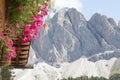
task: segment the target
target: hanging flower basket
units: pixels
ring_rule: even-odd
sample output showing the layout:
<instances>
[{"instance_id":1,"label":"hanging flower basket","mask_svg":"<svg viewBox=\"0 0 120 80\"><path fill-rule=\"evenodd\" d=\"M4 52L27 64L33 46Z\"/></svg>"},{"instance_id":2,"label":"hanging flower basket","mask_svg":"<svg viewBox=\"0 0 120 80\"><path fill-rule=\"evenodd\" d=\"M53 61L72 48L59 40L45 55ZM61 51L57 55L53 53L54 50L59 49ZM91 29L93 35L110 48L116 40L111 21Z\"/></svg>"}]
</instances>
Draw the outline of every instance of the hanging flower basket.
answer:
<instances>
[{"instance_id":1,"label":"hanging flower basket","mask_svg":"<svg viewBox=\"0 0 120 80\"><path fill-rule=\"evenodd\" d=\"M6 17L5 23L7 23L3 25L2 32L0 30L0 62L0 66L6 66L21 67L25 67L25 66L27 63L29 55L30 43L32 39L35 39L36 35L38 35L40 27L44 27L45 29L46 24L44 22L44 18L48 13L48 0L6 0L6 2L4 6L4 10L7 10L6 11L5 18ZM5 3L5 0L1 0L4 1ZM6 8L5 6L6 4Z\"/></svg>"},{"instance_id":2,"label":"hanging flower basket","mask_svg":"<svg viewBox=\"0 0 120 80\"><path fill-rule=\"evenodd\" d=\"M18 40L14 41L14 46L16 46L16 55L17 53L16 57L11 60L11 66L20 67L25 67L25 66L27 63L29 55L30 46L30 42L22 43L22 40L20 39L16 39Z\"/></svg>"},{"instance_id":3,"label":"hanging flower basket","mask_svg":"<svg viewBox=\"0 0 120 80\"><path fill-rule=\"evenodd\" d=\"M15 54L14 58L11 59L11 64L8 66L20 68L25 67L25 66L27 63L29 55L30 45L30 41L25 43L22 43L22 39L18 38L15 40L14 39L14 44L12 45L16 46L16 56ZM1 64L3 63L6 61L1 60ZM0 56L2 56L1 54ZM2 66L3 65L1 65L1 66Z\"/></svg>"}]
</instances>

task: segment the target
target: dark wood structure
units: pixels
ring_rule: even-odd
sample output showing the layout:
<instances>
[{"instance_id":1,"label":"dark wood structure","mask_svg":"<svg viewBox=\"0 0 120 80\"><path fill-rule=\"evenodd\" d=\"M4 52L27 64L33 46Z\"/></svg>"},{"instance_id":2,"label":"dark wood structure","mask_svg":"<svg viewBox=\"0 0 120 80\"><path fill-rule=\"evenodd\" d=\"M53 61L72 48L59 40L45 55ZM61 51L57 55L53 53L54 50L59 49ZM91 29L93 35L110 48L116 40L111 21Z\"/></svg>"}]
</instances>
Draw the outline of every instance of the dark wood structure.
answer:
<instances>
[{"instance_id":1,"label":"dark wood structure","mask_svg":"<svg viewBox=\"0 0 120 80\"><path fill-rule=\"evenodd\" d=\"M30 46L30 42L24 43L21 42L21 39L18 38L18 39L14 41L14 46L16 46L16 56L13 60L12 58L11 65L9 66L13 67L18 68L24 68L27 63L28 59ZM8 20L5 19L6 15L5 12L7 11L5 7L5 4L10 0L6 1L8 0L0 0L0 33L2 31L5 23L7 23ZM2 62L1 57L2 52L1 47L1 41L0 44L0 66L2 66L1 63Z\"/></svg>"},{"instance_id":2,"label":"dark wood structure","mask_svg":"<svg viewBox=\"0 0 120 80\"><path fill-rule=\"evenodd\" d=\"M21 42L21 39L17 39L19 40L14 41L14 46L16 46L16 57L12 59L10 67L11 66L12 66L16 68L24 68L28 61L29 53L30 46L30 42L24 43Z\"/></svg>"},{"instance_id":3,"label":"dark wood structure","mask_svg":"<svg viewBox=\"0 0 120 80\"><path fill-rule=\"evenodd\" d=\"M0 33L2 30L2 28L4 24L5 20L5 0L0 0Z\"/></svg>"}]
</instances>

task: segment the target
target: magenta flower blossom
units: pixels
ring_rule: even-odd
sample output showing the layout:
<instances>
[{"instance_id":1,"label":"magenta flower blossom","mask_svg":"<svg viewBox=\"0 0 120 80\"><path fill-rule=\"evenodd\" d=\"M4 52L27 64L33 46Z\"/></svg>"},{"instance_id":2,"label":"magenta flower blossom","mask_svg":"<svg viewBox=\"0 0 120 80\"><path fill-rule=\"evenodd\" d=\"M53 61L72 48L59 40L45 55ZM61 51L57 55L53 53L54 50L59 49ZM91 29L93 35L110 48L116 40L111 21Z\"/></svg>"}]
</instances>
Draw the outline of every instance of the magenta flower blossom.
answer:
<instances>
[{"instance_id":1,"label":"magenta flower blossom","mask_svg":"<svg viewBox=\"0 0 120 80\"><path fill-rule=\"evenodd\" d=\"M9 65L11 60L15 55L16 51L16 47L11 47L11 50L7 57L7 62Z\"/></svg>"},{"instance_id":2,"label":"magenta flower blossom","mask_svg":"<svg viewBox=\"0 0 120 80\"><path fill-rule=\"evenodd\" d=\"M37 10L38 14L39 15L32 16L32 18L34 21L35 22L31 24L27 24L25 29L23 33L23 38L22 42L24 43L30 41L30 40L35 38L37 34L38 36L39 32L39 29L42 25L44 29L46 28L46 24L43 23L44 18L47 14L48 16L48 0L46 0L42 7L38 7L38 8L42 8L42 10Z\"/></svg>"},{"instance_id":3,"label":"magenta flower blossom","mask_svg":"<svg viewBox=\"0 0 120 80\"><path fill-rule=\"evenodd\" d=\"M32 19L36 21L40 21L42 18L42 16L33 16Z\"/></svg>"},{"instance_id":4,"label":"magenta flower blossom","mask_svg":"<svg viewBox=\"0 0 120 80\"><path fill-rule=\"evenodd\" d=\"M30 32L31 24L27 24L23 34L25 36L30 34Z\"/></svg>"},{"instance_id":5,"label":"magenta flower blossom","mask_svg":"<svg viewBox=\"0 0 120 80\"><path fill-rule=\"evenodd\" d=\"M0 34L0 38L4 38L4 35L1 31Z\"/></svg>"},{"instance_id":6,"label":"magenta flower blossom","mask_svg":"<svg viewBox=\"0 0 120 80\"><path fill-rule=\"evenodd\" d=\"M16 8L16 10L21 11L24 9L22 8L24 7L20 6Z\"/></svg>"}]
</instances>

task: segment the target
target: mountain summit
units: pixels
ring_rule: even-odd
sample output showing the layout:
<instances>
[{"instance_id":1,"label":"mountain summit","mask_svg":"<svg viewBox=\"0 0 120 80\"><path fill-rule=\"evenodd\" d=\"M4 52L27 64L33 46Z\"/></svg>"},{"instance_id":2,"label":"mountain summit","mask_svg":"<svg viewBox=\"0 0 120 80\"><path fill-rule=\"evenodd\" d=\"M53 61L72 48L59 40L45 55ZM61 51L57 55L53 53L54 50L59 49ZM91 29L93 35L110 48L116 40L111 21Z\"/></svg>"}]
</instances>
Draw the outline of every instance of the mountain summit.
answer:
<instances>
[{"instance_id":1,"label":"mountain summit","mask_svg":"<svg viewBox=\"0 0 120 80\"><path fill-rule=\"evenodd\" d=\"M77 11L76 9L72 8L63 8L57 13L55 15L50 21L47 29L46 30L46 31L40 33L37 39L32 41L32 46L36 54L38 61L44 61L52 65L57 64L64 62L72 62L82 57L86 57L87 58L91 61L95 62L102 59L106 59L107 60L113 57L117 57L116 58L120 57L120 23L118 26L116 23L112 18L108 18L104 15L97 13L94 14L89 21L86 20L83 14Z\"/></svg>"}]
</instances>

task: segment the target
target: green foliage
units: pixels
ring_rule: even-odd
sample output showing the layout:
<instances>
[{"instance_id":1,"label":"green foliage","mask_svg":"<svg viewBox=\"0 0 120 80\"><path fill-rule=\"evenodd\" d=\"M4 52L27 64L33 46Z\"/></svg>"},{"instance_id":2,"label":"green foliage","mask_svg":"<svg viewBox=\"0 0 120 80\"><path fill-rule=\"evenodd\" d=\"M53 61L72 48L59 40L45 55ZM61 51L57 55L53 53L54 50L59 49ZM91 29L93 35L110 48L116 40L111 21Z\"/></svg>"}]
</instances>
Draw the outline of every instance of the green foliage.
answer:
<instances>
[{"instance_id":1,"label":"green foliage","mask_svg":"<svg viewBox=\"0 0 120 80\"><path fill-rule=\"evenodd\" d=\"M0 38L0 42L3 44L0 45L1 55L1 60L2 60L1 64L6 66L5 63L7 56L9 53L10 49L7 47L5 42L3 38Z\"/></svg>"},{"instance_id":2,"label":"green foliage","mask_svg":"<svg viewBox=\"0 0 120 80\"><path fill-rule=\"evenodd\" d=\"M111 76L110 76L109 80L120 80L120 74L115 74Z\"/></svg>"},{"instance_id":3,"label":"green foliage","mask_svg":"<svg viewBox=\"0 0 120 80\"><path fill-rule=\"evenodd\" d=\"M89 78L88 76L83 76L75 78L70 77L67 79L63 78L62 80L109 80L103 77L93 77L93 76Z\"/></svg>"},{"instance_id":4,"label":"green foliage","mask_svg":"<svg viewBox=\"0 0 120 80\"><path fill-rule=\"evenodd\" d=\"M11 75L12 77L11 72L8 67L2 67L1 70L1 74L2 80L11 80Z\"/></svg>"},{"instance_id":5,"label":"green foliage","mask_svg":"<svg viewBox=\"0 0 120 80\"><path fill-rule=\"evenodd\" d=\"M70 77L67 79L64 78L60 80L120 80L120 74L115 74L111 76L110 75L109 79L103 78L105 77L93 77L93 76L89 78L90 77L84 76L83 76L75 78Z\"/></svg>"},{"instance_id":6,"label":"green foliage","mask_svg":"<svg viewBox=\"0 0 120 80\"><path fill-rule=\"evenodd\" d=\"M6 12L7 10L6 14L7 13L6 15L7 19L9 22L8 24L7 22L6 28L7 26L7 31L5 31L3 32L7 35L12 34L19 35L21 38L21 33L22 35L24 28L25 30L25 25L27 24L34 23L34 20L32 18L33 16L37 16L39 11L42 11L43 7L42 9L42 6L45 2L47 0L9 0L6 5ZM13 28L13 26L15 30L12 31L14 32L10 32Z\"/></svg>"},{"instance_id":7,"label":"green foliage","mask_svg":"<svg viewBox=\"0 0 120 80\"><path fill-rule=\"evenodd\" d=\"M10 0L10 1L7 5L7 7L6 5L9 14L10 20L11 23L15 23L18 22L22 23L22 24L31 22L31 16L37 14L36 12L38 4L41 4L42 5L44 0ZM24 8L20 10L22 11L17 10L18 7Z\"/></svg>"}]
</instances>

